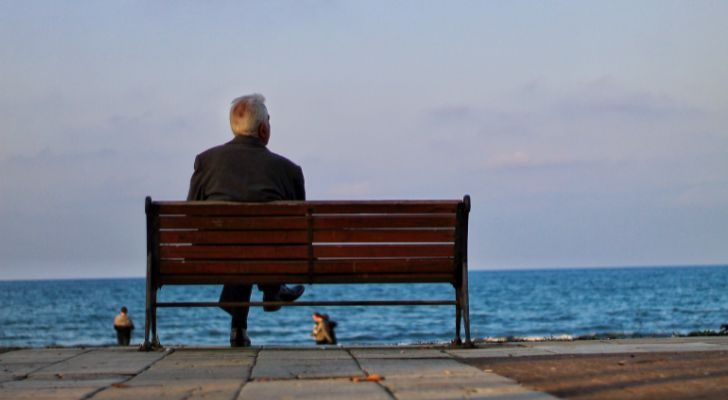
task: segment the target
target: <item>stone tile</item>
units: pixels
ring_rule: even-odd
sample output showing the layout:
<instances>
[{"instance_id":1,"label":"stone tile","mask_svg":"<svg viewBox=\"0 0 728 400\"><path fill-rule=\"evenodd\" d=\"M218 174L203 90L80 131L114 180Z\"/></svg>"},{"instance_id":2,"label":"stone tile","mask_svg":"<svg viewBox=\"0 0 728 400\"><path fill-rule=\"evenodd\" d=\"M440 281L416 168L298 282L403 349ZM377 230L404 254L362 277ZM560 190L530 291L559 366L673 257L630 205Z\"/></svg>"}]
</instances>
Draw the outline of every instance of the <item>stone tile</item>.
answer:
<instances>
[{"instance_id":1,"label":"stone tile","mask_svg":"<svg viewBox=\"0 0 728 400\"><path fill-rule=\"evenodd\" d=\"M26 379L7 382L0 384L0 390L12 389L27 390L72 388L91 388L100 389L113 384L122 382L128 379L128 376L118 375L90 375L71 377L67 377L63 375L58 375L60 376L39 378L33 377Z\"/></svg>"},{"instance_id":2,"label":"stone tile","mask_svg":"<svg viewBox=\"0 0 728 400\"><path fill-rule=\"evenodd\" d=\"M474 367L460 363L453 359L430 359L426 361L415 359L361 359L360 362L362 368L369 374L378 374L383 376L387 379L394 377L434 377L441 376L445 377L452 376L467 376L481 374L480 370Z\"/></svg>"},{"instance_id":3,"label":"stone tile","mask_svg":"<svg viewBox=\"0 0 728 400\"><path fill-rule=\"evenodd\" d=\"M0 400L26 400L75 400L84 398L99 389L95 388L90 388L76 387L74 388L53 388L26 390L27 389L6 389L0 390Z\"/></svg>"},{"instance_id":4,"label":"stone tile","mask_svg":"<svg viewBox=\"0 0 728 400\"><path fill-rule=\"evenodd\" d=\"M603 340L604 343L621 344L663 344L686 343L709 343L718 344L721 342L728 345L728 337L714 336L716 337L681 337L655 338L640 338L618 339Z\"/></svg>"},{"instance_id":5,"label":"stone tile","mask_svg":"<svg viewBox=\"0 0 728 400\"><path fill-rule=\"evenodd\" d=\"M213 383L209 381L205 382L191 382L184 384L132 386L123 384L114 386L98 393L91 399L96 400L124 400L128 399L141 400L171 399L180 400L192 399L223 400L233 399L243 382L232 380L218 380Z\"/></svg>"},{"instance_id":6,"label":"stone tile","mask_svg":"<svg viewBox=\"0 0 728 400\"><path fill-rule=\"evenodd\" d=\"M303 359L299 358L279 359L258 359L252 373L252 378L257 380L274 379L317 378L331 378L342 377L363 376L363 373L353 358L349 357L349 359Z\"/></svg>"},{"instance_id":7,"label":"stone tile","mask_svg":"<svg viewBox=\"0 0 728 400\"><path fill-rule=\"evenodd\" d=\"M690 341L705 343L717 344L720 345L728 346L728 336L708 336L706 337L696 337L686 338Z\"/></svg>"},{"instance_id":8,"label":"stone tile","mask_svg":"<svg viewBox=\"0 0 728 400\"><path fill-rule=\"evenodd\" d=\"M259 351L258 356L258 360L273 360L290 359L295 358L301 360L348 360L352 358L346 350L340 349L328 349L294 350L274 350L264 349Z\"/></svg>"},{"instance_id":9,"label":"stone tile","mask_svg":"<svg viewBox=\"0 0 728 400\"><path fill-rule=\"evenodd\" d=\"M495 358L516 357L533 356L554 355L554 353L543 348L523 347L494 347L496 348L467 349L447 350L446 352L455 357L467 359L472 358Z\"/></svg>"},{"instance_id":10,"label":"stone tile","mask_svg":"<svg viewBox=\"0 0 728 400\"><path fill-rule=\"evenodd\" d=\"M166 356L169 352L140 352L135 349L124 350L124 351L113 349L95 349L72 358L49 366L41 369L33 373L32 376L52 376L60 373L61 374L72 376L78 376L91 374L106 375L135 375L153 363Z\"/></svg>"},{"instance_id":11,"label":"stone tile","mask_svg":"<svg viewBox=\"0 0 728 400\"><path fill-rule=\"evenodd\" d=\"M237 399L242 400L264 400L268 399L303 400L337 400L341 399L354 400L363 399L370 400L387 400L392 399L381 386L373 382L363 382L355 383L347 379L328 379L324 380L300 380L252 382L248 383L244 386Z\"/></svg>"},{"instance_id":12,"label":"stone tile","mask_svg":"<svg viewBox=\"0 0 728 400\"><path fill-rule=\"evenodd\" d=\"M677 342L665 343L648 342L636 342L621 344L611 342L607 343L601 342L596 342L587 344L581 343L548 344L535 346L534 349L540 349L559 354L607 354L630 353L659 352L703 351L721 350L721 346L716 344L700 343L699 342L687 343Z\"/></svg>"},{"instance_id":13,"label":"stone tile","mask_svg":"<svg viewBox=\"0 0 728 400\"><path fill-rule=\"evenodd\" d=\"M33 372L49 365L49 363L11 363L7 364L0 364L0 382L24 378L29 374Z\"/></svg>"},{"instance_id":14,"label":"stone tile","mask_svg":"<svg viewBox=\"0 0 728 400\"><path fill-rule=\"evenodd\" d=\"M635 352L639 353L644 351L631 346L626 346L598 344L593 344L589 345L571 345L567 346L563 345L550 345L538 346L537 348L556 354L609 354L630 353Z\"/></svg>"},{"instance_id":15,"label":"stone tile","mask_svg":"<svg viewBox=\"0 0 728 400\"><path fill-rule=\"evenodd\" d=\"M55 363L74 357L87 351L82 349L23 349L0 354L0 382L7 382L25 378L29 374Z\"/></svg>"},{"instance_id":16,"label":"stone tile","mask_svg":"<svg viewBox=\"0 0 728 400\"><path fill-rule=\"evenodd\" d=\"M305 378L319 378L342 377L361 376L362 372L358 367L355 361L347 351L339 349L316 349L312 350L260 350L252 374L252 379L282 379Z\"/></svg>"},{"instance_id":17,"label":"stone tile","mask_svg":"<svg viewBox=\"0 0 728 400\"><path fill-rule=\"evenodd\" d=\"M421 359L444 358L451 358L451 355L439 349L420 349L390 348L378 348L374 349L351 349L350 351L353 356L358 359L378 358L379 359Z\"/></svg>"},{"instance_id":18,"label":"stone tile","mask_svg":"<svg viewBox=\"0 0 728 400\"><path fill-rule=\"evenodd\" d=\"M711 344L705 343L693 342L691 343L683 343L661 344L637 344L630 346L632 347L649 352L680 352L703 351L712 351L721 349L721 346L717 344ZM620 345L620 347L625 347L628 345Z\"/></svg>"},{"instance_id":19,"label":"stone tile","mask_svg":"<svg viewBox=\"0 0 728 400\"><path fill-rule=\"evenodd\" d=\"M192 350L176 351L153 365L147 370L121 385L116 385L99 393L93 399L194 399L198 398L211 399L233 399L249 376L251 366L255 359L255 351Z\"/></svg>"},{"instance_id":20,"label":"stone tile","mask_svg":"<svg viewBox=\"0 0 728 400\"><path fill-rule=\"evenodd\" d=\"M136 376L126 383L130 386L156 385L160 384L175 385L193 382L198 385L226 380L230 380L241 383L247 380L252 366L255 360L255 352L190 351L177 351L154 364L147 370Z\"/></svg>"},{"instance_id":21,"label":"stone tile","mask_svg":"<svg viewBox=\"0 0 728 400\"><path fill-rule=\"evenodd\" d=\"M12 351L0 354L0 366L19 363L24 364L50 364L65 360L88 351L84 349L64 348L51 348L47 349L25 349Z\"/></svg>"},{"instance_id":22,"label":"stone tile","mask_svg":"<svg viewBox=\"0 0 728 400\"><path fill-rule=\"evenodd\" d=\"M483 373L469 376L433 377L394 377L380 382L392 392L397 399L411 399L416 400L433 399L511 399L546 400L555 398L547 394L531 391L521 386L509 379L495 374L481 372Z\"/></svg>"}]
</instances>

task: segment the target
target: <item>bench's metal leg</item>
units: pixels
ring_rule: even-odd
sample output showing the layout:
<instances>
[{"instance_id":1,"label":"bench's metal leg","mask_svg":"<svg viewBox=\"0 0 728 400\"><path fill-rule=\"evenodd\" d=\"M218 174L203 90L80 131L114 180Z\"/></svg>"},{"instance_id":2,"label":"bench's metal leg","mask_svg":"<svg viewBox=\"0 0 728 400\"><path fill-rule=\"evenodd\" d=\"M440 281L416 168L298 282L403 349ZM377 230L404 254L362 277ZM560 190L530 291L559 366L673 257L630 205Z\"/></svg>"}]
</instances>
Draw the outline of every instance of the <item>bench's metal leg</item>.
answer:
<instances>
[{"instance_id":1,"label":"bench's metal leg","mask_svg":"<svg viewBox=\"0 0 728 400\"><path fill-rule=\"evenodd\" d=\"M462 306L461 300L462 296L461 289L456 287L456 306L455 304L456 314L455 337L453 341L453 344L458 346L462 344L461 335Z\"/></svg>"},{"instance_id":2,"label":"bench's metal leg","mask_svg":"<svg viewBox=\"0 0 728 400\"><path fill-rule=\"evenodd\" d=\"M157 332L157 294L155 289L152 294L151 320L151 330L152 338L151 345L153 349L157 349L162 348L159 339Z\"/></svg>"},{"instance_id":3,"label":"bench's metal leg","mask_svg":"<svg viewBox=\"0 0 728 400\"><path fill-rule=\"evenodd\" d=\"M467 267L467 262L464 264L462 296L462 300L461 301L463 309L463 314L465 333L465 347L475 347L471 341L470 330L469 301Z\"/></svg>"},{"instance_id":4,"label":"bench's metal leg","mask_svg":"<svg viewBox=\"0 0 728 400\"><path fill-rule=\"evenodd\" d=\"M146 291L145 322L144 329L145 333L144 337L144 341L139 350L142 351L151 351L150 332L152 315L151 313L152 295L152 291L151 278L148 273L146 284Z\"/></svg>"},{"instance_id":5,"label":"bench's metal leg","mask_svg":"<svg viewBox=\"0 0 728 400\"><path fill-rule=\"evenodd\" d=\"M150 336L150 321L151 319L149 306L148 305L146 309L145 326L145 330L144 341L140 350L142 350L146 351L150 350L151 344L149 340Z\"/></svg>"},{"instance_id":6,"label":"bench's metal leg","mask_svg":"<svg viewBox=\"0 0 728 400\"><path fill-rule=\"evenodd\" d=\"M156 328L156 313L157 309L156 304L156 289L148 289L147 293L145 323L145 336L144 341L139 350L142 351L149 351L160 348L162 347L159 341ZM150 338L150 333L151 335L151 341Z\"/></svg>"}]
</instances>

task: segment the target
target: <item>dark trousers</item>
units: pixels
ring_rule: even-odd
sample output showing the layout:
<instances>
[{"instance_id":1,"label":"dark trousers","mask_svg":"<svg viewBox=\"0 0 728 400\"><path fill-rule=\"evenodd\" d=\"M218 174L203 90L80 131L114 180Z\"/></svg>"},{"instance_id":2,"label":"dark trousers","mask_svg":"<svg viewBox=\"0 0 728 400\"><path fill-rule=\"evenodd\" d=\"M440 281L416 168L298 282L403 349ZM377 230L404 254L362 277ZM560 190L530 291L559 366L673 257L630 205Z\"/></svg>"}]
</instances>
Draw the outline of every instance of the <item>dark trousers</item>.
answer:
<instances>
[{"instance_id":1,"label":"dark trousers","mask_svg":"<svg viewBox=\"0 0 728 400\"><path fill-rule=\"evenodd\" d=\"M114 328L115 328L117 335L117 344L121 346L128 346L130 343L131 336L131 332L133 328L129 327L119 327L115 326Z\"/></svg>"},{"instance_id":2,"label":"dark trousers","mask_svg":"<svg viewBox=\"0 0 728 400\"><path fill-rule=\"evenodd\" d=\"M223 286L219 301L222 302L249 302L251 297L252 289L252 285L235 285L229 284ZM231 329L247 329L247 319L249 311L249 307L222 307L231 317ZM281 285L258 285L259 290L263 291L265 296L274 295L280 290Z\"/></svg>"}]
</instances>

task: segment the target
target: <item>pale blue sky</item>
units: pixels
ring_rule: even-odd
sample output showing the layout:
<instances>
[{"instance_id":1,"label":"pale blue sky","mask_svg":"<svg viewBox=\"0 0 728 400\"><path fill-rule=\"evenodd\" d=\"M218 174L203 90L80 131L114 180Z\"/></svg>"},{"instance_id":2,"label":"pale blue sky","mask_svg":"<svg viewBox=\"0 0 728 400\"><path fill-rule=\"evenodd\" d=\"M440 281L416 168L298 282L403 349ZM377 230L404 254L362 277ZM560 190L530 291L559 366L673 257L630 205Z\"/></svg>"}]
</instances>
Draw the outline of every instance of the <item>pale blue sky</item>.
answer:
<instances>
[{"instance_id":1,"label":"pale blue sky","mask_svg":"<svg viewBox=\"0 0 728 400\"><path fill-rule=\"evenodd\" d=\"M226 121L230 99L256 91L267 96L274 133L269 147L303 166L310 199L457 198L472 194L470 268L492 269L728 263L728 46L727 1L522 2L454 1L97 2L0 2L0 279L143 276L145 267L143 196L169 200L185 198L195 154L232 138Z\"/></svg>"}]
</instances>

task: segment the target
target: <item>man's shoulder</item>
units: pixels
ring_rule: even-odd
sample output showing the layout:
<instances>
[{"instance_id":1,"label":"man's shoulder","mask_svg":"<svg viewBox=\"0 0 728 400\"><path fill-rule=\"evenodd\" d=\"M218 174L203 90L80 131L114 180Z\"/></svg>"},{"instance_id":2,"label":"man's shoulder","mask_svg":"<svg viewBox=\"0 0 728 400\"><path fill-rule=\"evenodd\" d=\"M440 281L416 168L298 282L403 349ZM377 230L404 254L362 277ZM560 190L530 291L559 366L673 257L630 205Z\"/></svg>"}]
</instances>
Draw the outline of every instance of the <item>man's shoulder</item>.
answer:
<instances>
[{"instance_id":1,"label":"man's shoulder","mask_svg":"<svg viewBox=\"0 0 728 400\"><path fill-rule=\"evenodd\" d=\"M301 170L301 167L286 157L269 150L266 146L251 141L244 138L236 138L229 142L212 147L198 154L196 158L204 164L216 163L222 160L228 160L232 159L241 161L249 159L251 162L255 162L264 165L283 167L289 170Z\"/></svg>"},{"instance_id":2,"label":"man's shoulder","mask_svg":"<svg viewBox=\"0 0 728 400\"><path fill-rule=\"evenodd\" d=\"M270 151L268 151L270 157L275 160L279 163L284 164L290 168L296 169L300 169L301 167L286 157L274 152Z\"/></svg>"},{"instance_id":3,"label":"man's shoulder","mask_svg":"<svg viewBox=\"0 0 728 400\"><path fill-rule=\"evenodd\" d=\"M197 157L205 158L213 156L216 154L223 152L227 143L226 143L209 148L198 154Z\"/></svg>"}]
</instances>

